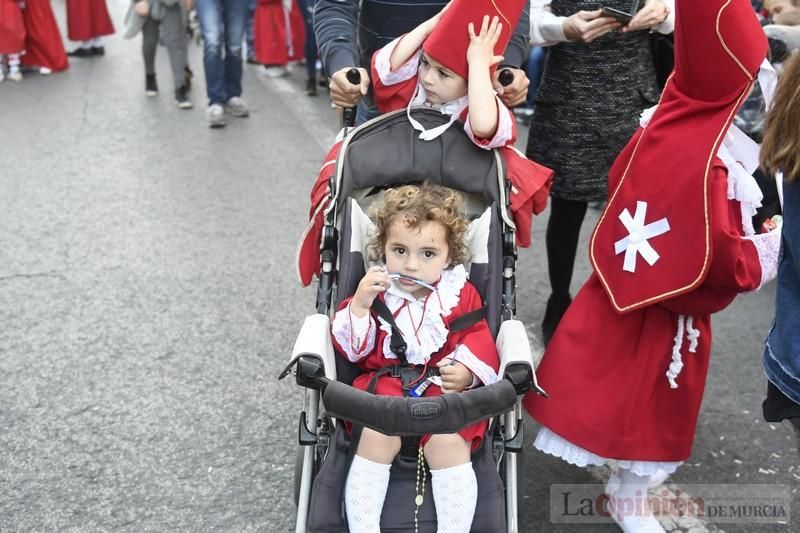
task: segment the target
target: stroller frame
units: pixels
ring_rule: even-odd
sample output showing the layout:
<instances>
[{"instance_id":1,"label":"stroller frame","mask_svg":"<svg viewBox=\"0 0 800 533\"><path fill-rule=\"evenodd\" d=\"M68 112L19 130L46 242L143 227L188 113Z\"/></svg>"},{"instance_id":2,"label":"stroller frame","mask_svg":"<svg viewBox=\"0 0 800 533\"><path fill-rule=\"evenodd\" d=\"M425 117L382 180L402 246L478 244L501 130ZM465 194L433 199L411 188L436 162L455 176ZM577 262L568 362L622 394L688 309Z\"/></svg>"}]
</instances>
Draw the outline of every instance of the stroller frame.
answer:
<instances>
[{"instance_id":1,"label":"stroller frame","mask_svg":"<svg viewBox=\"0 0 800 533\"><path fill-rule=\"evenodd\" d=\"M336 379L336 357L331 343L330 320L334 288L337 284L340 238L336 223L340 215L339 198L344 193L342 184L346 157L352 140L379 124L405 113L403 109L371 120L352 130L344 140L337 158L336 171L329 178L329 203L326 210L320 250L321 265L316 295L316 314L307 318L298 336L290 362L280 377L286 376L294 366L296 382L305 389L303 410L300 414L298 431L299 445L295 474L295 495L297 506L296 533L306 533L313 479L331 444L332 421L330 416L320 416L321 389L330 381ZM516 308L515 272L517 255L514 224L509 214L510 183L505 177L505 168L499 150L492 150L497 170L498 204L502 234L502 294L499 307L498 327L491 327L496 337L501 358L500 376L512 382L517 394L515 402L510 410L500 415L495 421L500 429L493 434L502 437L485 441L487 446L492 446L499 472L505 486L506 533L517 533L519 529L517 476L518 464L517 453L522 452L523 436L520 396L532 388L546 396L536 382L533 359L524 326L514 319ZM416 118L442 122L441 114L434 110L412 110Z\"/></svg>"}]
</instances>

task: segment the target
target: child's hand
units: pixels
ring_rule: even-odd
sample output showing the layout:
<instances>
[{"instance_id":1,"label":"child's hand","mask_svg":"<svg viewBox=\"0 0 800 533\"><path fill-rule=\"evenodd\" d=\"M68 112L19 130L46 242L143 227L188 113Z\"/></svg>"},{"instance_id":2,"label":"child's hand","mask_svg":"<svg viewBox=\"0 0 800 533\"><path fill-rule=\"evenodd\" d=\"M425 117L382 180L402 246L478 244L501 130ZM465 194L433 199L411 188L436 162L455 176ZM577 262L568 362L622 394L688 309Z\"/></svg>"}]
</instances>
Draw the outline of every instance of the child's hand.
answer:
<instances>
[{"instance_id":1,"label":"child's hand","mask_svg":"<svg viewBox=\"0 0 800 533\"><path fill-rule=\"evenodd\" d=\"M450 358L446 358L437 363L442 383L441 389L443 393L461 392L473 383L473 374L466 366L461 363Z\"/></svg>"},{"instance_id":2,"label":"child's hand","mask_svg":"<svg viewBox=\"0 0 800 533\"><path fill-rule=\"evenodd\" d=\"M467 52L467 61L470 66L481 66L490 67L501 62L504 56L494 56L494 48L499 39L502 29L502 24L497 16L493 17L490 24L488 15L483 18L480 33L476 35L473 23L468 24L468 30L470 37L470 43Z\"/></svg>"},{"instance_id":3,"label":"child's hand","mask_svg":"<svg viewBox=\"0 0 800 533\"><path fill-rule=\"evenodd\" d=\"M385 291L391 285L391 280L382 266L374 266L369 268L367 272L360 282L352 299L350 305L350 311L357 317L362 317L366 315L374 300L380 293Z\"/></svg>"}]
</instances>

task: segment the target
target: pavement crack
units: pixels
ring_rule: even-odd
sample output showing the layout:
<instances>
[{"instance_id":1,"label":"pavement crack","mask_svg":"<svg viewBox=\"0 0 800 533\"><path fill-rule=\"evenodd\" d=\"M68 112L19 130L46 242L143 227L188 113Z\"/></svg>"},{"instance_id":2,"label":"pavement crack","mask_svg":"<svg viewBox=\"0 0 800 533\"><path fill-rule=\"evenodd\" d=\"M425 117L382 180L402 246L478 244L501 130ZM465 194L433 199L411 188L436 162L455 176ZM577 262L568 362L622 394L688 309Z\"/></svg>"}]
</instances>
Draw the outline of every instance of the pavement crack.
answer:
<instances>
[{"instance_id":1,"label":"pavement crack","mask_svg":"<svg viewBox=\"0 0 800 533\"><path fill-rule=\"evenodd\" d=\"M0 282L12 281L19 279L51 278L56 278L66 282L66 278L62 272L58 271L47 271L49 272L31 273L27 273L13 274L5 276L0 276Z\"/></svg>"}]
</instances>

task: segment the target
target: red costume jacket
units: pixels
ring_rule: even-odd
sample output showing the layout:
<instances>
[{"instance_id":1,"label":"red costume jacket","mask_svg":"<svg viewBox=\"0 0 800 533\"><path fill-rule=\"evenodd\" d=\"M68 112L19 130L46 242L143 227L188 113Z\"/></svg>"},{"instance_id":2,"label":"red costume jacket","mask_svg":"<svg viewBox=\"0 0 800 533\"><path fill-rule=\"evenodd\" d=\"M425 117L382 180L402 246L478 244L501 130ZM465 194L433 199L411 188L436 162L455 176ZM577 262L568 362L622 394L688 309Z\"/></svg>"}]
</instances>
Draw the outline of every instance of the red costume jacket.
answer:
<instances>
[{"instance_id":1,"label":"red costume jacket","mask_svg":"<svg viewBox=\"0 0 800 533\"><path fill-rule=\"evenodd\" d=\"M464 267L460 265L452 269L444 271L436 292L432 292L424 299L418 300L394 285L380 296L392 312L408 346L406 356L409 363L431 367L445 358L453 358L471 370L478 383L491 384L498 380L499 359L493 338L484 319L466 329L450 334L448 327L453 320L482 306L481 298L476 289L467 281ZM399 364L399 360L389 349L390 326L378 317L370 316L368 326L362 334L354 326L347 299L341 305L332 322L332 337L338 353L360 367L363 373L354 380L353 386L365 391L375 371L386 366ZM376 394L398 396L403 395L400 380L384 374L377 381ZM488 428L488 421L483 421L458 432L476 449ZM429 384L423 396L440 395L442 390L435 384Z\"/></svg>"}]
</instances>

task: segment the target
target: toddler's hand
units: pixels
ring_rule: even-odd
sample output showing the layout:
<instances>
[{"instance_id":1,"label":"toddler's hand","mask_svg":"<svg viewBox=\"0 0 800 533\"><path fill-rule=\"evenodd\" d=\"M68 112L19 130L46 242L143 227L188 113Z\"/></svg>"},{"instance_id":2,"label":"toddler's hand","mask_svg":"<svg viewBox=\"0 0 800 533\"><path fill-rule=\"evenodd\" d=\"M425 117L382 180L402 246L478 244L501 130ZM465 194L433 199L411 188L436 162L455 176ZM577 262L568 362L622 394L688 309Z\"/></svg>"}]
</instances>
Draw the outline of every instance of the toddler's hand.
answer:
<instances>
[{"instance_id":1,"label":"toddler's hand","mask_svg":"<svg viewBox=\"0 0 800 533\"><path fill-rule=\"evenodd\" d=\"M367 272L360 282L350 304L350 311L357 317L362 317L366 315L374 300L380 293L385 291L391 285L391 280L382 266L374 266L369 268Z\"/></svg>"},{"instance_id":2,"label":"toddler's hand","mask_svg":"<svg viewBox=\"0 0 800 533\"><path fill-rule=\"evenodd\" d=\"M450 358L446 358L437 363L439 370L442 384L441 388L444 393L461 392L473 383L473 374L466 366L461 363Z\"/></svg>"},{"instance_id":3,"label":"toddler's hand","mask_svg":"<svg viewBox=\"0 0 800 533\"><path fill-rule=\"evenodd\" d=\"M494 48L499 39L502 29L502 24L497 16L493 17L490 24L488 15L483 18L480 33L476 35L473 23L469 23L468 30L470 38L470 42L467 52L467 61L470 66L475 66L477 65L489 67L499 63L503 60L503 56L494 56Z\"/></svg>"}]
</instances>

